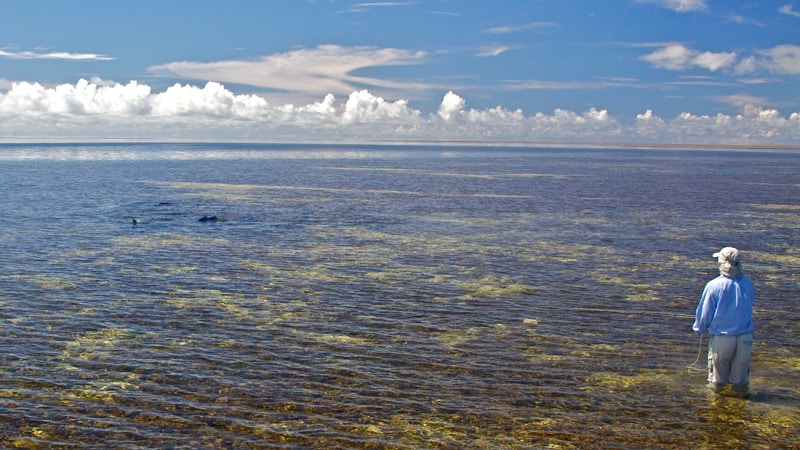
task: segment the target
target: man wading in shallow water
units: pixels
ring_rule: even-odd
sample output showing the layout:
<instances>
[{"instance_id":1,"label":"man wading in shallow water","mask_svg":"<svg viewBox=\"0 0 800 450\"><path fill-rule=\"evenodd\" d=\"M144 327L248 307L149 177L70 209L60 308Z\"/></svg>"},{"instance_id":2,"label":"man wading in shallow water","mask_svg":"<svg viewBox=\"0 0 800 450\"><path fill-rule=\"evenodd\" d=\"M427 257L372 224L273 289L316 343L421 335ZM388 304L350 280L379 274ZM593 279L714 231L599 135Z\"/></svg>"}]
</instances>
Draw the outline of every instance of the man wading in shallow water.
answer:
<instances>
[{"instance_id":1,"label":"man wading in shallow water","mask_svg":"<svg viewBox=\"0 0 800 450\"><path fill-rule=\"evenodd\" d=\"M706 331L710 334L708 358L709 387L719 393L727 384L731 384L734 394L744 397L747 393L749 382L749 370L752 348L752 333L753 329L752 314L755 292L753 284L744 274L738 250L732 247L726 247L713 255L718 259L720 276L707 283L696 311L696 319L693 325L693 330L702 336Z\"/></svg>"}]
</instances>

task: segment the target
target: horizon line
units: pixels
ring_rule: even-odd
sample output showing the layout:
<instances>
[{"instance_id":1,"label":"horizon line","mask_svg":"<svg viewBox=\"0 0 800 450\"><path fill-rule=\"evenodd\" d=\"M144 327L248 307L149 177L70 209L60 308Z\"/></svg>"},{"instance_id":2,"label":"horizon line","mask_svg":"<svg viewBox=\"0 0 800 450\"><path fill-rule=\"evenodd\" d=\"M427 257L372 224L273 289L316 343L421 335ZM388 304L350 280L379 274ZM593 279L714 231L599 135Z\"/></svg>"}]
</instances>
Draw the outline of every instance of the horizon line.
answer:
<instances>
[{"instance_id":1,"label":"horizon line","mask_svg":"<svg viewBox=\"0 0 800 450\"><path fill-rule=\"evenodd\" d=\"M670 143L648 142L606 141L513 141L491 140L413 139L404 140L400 139L306 139L302 140L222 139L210 138L180 139L158 138L48 138L0 137L0 145L29 144L91 144L114 143L181 143L190 144L194 143L263 144L350 144L411 145L418 144L449 145L513 147L531 146L536 147L550 146L587 148L598 147L681 149L720 149L743 150L800 150L800 145L711 143Z\"/></svg>"}]
</instances>

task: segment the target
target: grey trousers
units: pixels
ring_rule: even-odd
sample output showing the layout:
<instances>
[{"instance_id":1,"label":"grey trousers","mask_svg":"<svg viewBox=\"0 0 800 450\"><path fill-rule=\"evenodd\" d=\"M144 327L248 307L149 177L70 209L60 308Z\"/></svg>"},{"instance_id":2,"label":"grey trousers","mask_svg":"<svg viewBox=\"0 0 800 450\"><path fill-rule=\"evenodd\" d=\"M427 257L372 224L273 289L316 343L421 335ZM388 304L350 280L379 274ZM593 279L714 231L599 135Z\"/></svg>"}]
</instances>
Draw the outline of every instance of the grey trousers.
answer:
<instances>
[{"instance_id":1,"label":"grey trousers","mask_svg":"<svg viewBox=\"0 0 800 450\"><path fill-rule=\"evenodd\" d=\"M741 387L746 387L749 383L749 370L752 351L752 333L737 335L711 335L709 342L708 363L709 375L708 379L710 384L720 387L728 383Z\"/></svg>"}]
</instances>

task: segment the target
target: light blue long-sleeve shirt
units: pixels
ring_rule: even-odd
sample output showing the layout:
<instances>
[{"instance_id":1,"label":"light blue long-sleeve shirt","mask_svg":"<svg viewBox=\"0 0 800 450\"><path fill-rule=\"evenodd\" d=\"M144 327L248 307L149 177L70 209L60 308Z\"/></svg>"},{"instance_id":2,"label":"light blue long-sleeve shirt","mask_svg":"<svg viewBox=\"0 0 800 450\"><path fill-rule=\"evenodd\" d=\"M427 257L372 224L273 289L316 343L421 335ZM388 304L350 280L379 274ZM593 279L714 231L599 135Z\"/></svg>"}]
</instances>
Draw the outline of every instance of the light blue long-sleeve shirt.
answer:
<instances>
[{"instance_id":1,"label":"light blue long-sleeve shirt","mask_svg":"<svg viewBox=\"0 0 800 450\"><path fill-rule=\"evenodd\" d=\"M693 330L701 335L706 332L712 335L736 335L753 332L752 314L755 292L753 284L747 277L732 278L721 275L707 283L696 311L696 319L693 325Z\"/></svg>"}]
</instances>

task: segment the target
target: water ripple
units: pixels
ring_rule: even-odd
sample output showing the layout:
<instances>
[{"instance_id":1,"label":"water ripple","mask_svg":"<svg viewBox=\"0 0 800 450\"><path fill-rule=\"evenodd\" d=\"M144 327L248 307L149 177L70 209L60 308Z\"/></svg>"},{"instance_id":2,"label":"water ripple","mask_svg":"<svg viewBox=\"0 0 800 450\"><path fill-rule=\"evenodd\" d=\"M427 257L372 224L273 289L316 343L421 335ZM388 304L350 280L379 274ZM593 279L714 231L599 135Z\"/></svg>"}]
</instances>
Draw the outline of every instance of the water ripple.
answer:
<instances>
[{"instance_id":1,"label":"water ripple","mask_svg":"<svg viewBox=\"0 0 800 450\"><path fill-rule=\"evenodd\" d=\"M734 442L748 448L796 447L800 421L796 343L800 322L792 302L798 291L798 156L782 153L513 149L448 149L448 158L417 148L315 148L154 144L130 146L0 146L3 230L0 257L0 444L18 448L144 448L682 448L690 441L713 449ZM699 290L715 271L709 254L732 242L748 254L747 269L759 288L758 323L750 401L709 395L687 368L703 348L689 328Z\"/></svg>"}]
</instances>

